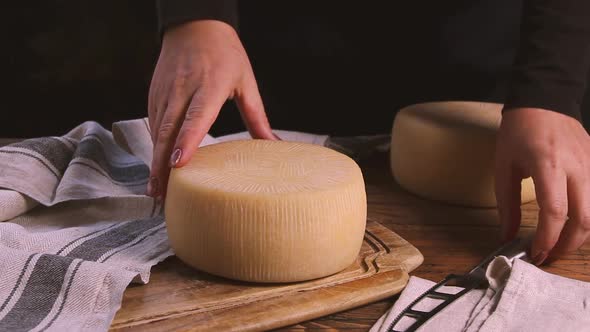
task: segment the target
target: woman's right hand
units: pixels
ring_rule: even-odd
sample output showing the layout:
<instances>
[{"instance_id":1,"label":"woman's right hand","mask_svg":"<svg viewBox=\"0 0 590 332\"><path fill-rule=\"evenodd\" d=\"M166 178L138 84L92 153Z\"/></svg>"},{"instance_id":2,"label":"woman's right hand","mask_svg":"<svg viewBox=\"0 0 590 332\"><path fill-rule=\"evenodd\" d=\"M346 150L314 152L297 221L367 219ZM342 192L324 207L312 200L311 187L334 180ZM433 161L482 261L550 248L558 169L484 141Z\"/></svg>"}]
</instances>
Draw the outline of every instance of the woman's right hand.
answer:
<instances>
[{"instance_id":1,"label":"woman's right hand","mask_svg":"<svg viewBox=\"0 0 590 332\"><path fill-rule=\"evenodd\" d=\"M214 122L221 108L227 99L234 99L250 133L254 138L277 139L270 127L248 57L235 30L229 25L220 21L204 20L186 23L169 29L165 32L161 51L152 80L149 93L148 108L149 123L154 147L148 191L148 195L155 197L163 197L166 191L170 167L181 167L186 164L194 153Z\"/></svg>"}]
</instances>

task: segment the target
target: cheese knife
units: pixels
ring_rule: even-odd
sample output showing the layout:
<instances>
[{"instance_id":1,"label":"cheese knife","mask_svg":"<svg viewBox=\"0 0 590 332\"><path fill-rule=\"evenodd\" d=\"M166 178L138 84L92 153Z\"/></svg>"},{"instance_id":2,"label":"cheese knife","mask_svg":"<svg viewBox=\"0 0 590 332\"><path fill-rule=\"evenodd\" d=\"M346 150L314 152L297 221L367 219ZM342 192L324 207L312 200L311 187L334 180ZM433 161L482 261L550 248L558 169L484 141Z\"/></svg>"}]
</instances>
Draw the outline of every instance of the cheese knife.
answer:
<instances>
[{"instance_id":1,"label":"cheese knife","mask_svg":"<svg viewBox=\"0 0 590 332\"><path fill-rule=\"evenodd\" d=\"M421 295L408 305L394 320L388 327L388 332L411 332L415 331L422 325L454 301L466 293L473 289L488 287L488 282L485 275L488 266L493 259L498 256L505 256L511 262L517 259L528 260L526 251L530 243L530 239L517 238L495 250L467 273L462 275L456 274L449 274L442 280ZM424 311L413 309L418 305L428 298L442 301L430 311ZM397 324L405 317L409 317L415 320L409 327L403 330L399 330L395 329ZM456 286L464 289L457 293L451 294L438 291L442 286Z\"/></svg>"}]
</instances>

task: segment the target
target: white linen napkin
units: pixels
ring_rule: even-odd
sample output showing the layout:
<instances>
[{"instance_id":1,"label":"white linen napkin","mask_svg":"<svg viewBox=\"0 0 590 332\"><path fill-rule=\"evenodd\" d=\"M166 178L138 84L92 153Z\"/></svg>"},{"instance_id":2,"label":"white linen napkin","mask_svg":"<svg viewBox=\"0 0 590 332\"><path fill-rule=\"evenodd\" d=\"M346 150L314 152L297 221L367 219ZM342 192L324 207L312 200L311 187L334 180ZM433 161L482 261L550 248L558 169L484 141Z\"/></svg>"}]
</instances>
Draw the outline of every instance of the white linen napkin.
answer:
<instances>
[{"instance_id":1,"label":"white linen napkin","mask_svg":"<svg viewBox=\"0 0 590 332\"><path fill-rule=\"evenodd\" d=\"M504 256L498 256L488 267L486 276L490 285L487 289L470 291L452 303L423 325L417 330L422 332L433 331L491 331L523 332L554 331L566 332L571 331L590 331L590 283L583 282L547 273L535 266L521 260L515 260L512 265ZM411 276L409 283L391 309L382 316L371 328L371 332L387 332L391 323L403 309L424 292L434 286L434 282ZM405 330L414 320L408 319L400 321L396 326L396 330ZM429 300L424 307L415 309L431 309L439 303L434 300ZM442 287L441 292L456 293L461 288L453 287Z\"/></svg>"}]
</instances>

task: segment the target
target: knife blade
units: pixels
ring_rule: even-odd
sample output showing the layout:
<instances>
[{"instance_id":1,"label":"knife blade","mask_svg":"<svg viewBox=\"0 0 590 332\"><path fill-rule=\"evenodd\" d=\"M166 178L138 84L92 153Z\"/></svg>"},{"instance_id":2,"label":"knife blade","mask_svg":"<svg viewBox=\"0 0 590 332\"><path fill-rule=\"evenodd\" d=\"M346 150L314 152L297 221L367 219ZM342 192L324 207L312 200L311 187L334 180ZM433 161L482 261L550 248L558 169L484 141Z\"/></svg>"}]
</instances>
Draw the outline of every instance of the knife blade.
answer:
<instances>
[{"instance_id":1,"label":"knife blade","mask_svg":"<svg viewBox=\"0 0 590 332\"><path fill-rule=\"evenodd\" d=\"M388 328L388 332L411 332L415 331L427 321L433 317L439 312L466 293L474 289L488 287L488 282L486 276L486 270L491 261L498 256L506 256L511 263L516 259L528 260L526 251L530 243L530 239L518 238L503 245L492 252L466 274L449 274L442 280L422 294L408 305L393 321ZM425 300L430 299L442 300L439 304L429 311L416 310L414 308ZM398 330L394 328L405 316L416 320L409 327L403 330ZM437 291L444 286L456 286L464 289L454 294Z\"/></svg>"}]
</instances>

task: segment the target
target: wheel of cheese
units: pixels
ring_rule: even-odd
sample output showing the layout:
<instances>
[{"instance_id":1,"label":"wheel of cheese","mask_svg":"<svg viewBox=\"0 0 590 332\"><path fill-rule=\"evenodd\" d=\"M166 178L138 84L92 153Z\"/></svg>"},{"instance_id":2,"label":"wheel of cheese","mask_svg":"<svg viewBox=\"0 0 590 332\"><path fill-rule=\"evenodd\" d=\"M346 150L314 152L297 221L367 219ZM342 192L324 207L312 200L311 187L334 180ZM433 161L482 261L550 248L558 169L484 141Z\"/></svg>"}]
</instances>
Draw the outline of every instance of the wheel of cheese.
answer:
<instances>
[{"instance_id":1,"label":"wheel of cheese","mask_svg":"<svg viewBox=\"0 0 590 332\"><path fill-rule=\"evenodd\" d=\"M186 263L202 271L232 279L257 282L292 282L324 277L343 270L355 261L362 245L366 221L366 194L361 170L353 160L343 154L321 146L294 142L259 140L242 140L221 143L200 148L185 167L171 170L165 208L166 224L172 247L178 257Z\"/></svg>"},{"instance_id":2,"label":"wheel of cheese","mask_svg":"<svg viewBox=\"0 0 590 332\"><path fill-rule=\"evenodd\" d=\"M390 163L394 179L406 190L419 196L453 204L476 207L497 207L494 189L494 158L496 137L501 119L502 104L475 102L433 102L413 105L400 110L394 121L391 140ZM525 203L535 199L533 181L529 178L522 181L521 201Z\"/></svg>"}]
</instances>

